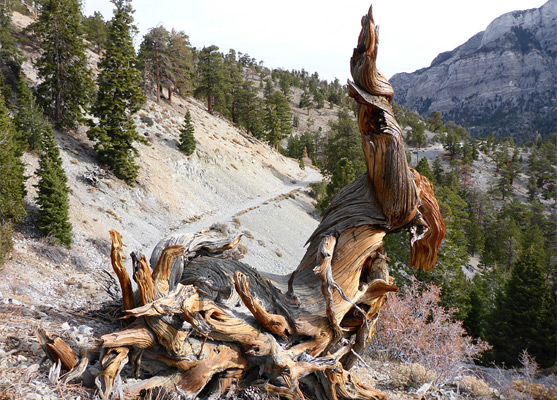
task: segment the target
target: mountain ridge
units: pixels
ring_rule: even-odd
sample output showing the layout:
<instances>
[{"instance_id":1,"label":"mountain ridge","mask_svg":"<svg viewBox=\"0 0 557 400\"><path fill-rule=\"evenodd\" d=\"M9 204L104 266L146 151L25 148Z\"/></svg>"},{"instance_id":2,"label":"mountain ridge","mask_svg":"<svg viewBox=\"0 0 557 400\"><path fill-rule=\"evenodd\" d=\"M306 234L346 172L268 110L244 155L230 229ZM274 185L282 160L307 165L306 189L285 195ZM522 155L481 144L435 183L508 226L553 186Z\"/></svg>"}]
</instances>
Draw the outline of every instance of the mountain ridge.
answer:
<instances>
[{"instance_id":1,"label":"mountain ridge","mask_svg":"<svg viewBox=\"0 0 557 400\"><path fill-rule=\"evenodd\" d=\"M390 80L395 92L396 102L425 116L436 110L442 112L446 120L452 120L468 129L471 134L477 137L487 136L492 133L499 137L512 136L519 141L534 139L537 131L545 136L557 129L557 39L557 0L550 0L539 8L509 12L493 20L484 31L478 33L453 50L440 53L429 66L410 73L395 74ZM505 121L505 127L500 125Z\"/></svg>"}]
</instances>

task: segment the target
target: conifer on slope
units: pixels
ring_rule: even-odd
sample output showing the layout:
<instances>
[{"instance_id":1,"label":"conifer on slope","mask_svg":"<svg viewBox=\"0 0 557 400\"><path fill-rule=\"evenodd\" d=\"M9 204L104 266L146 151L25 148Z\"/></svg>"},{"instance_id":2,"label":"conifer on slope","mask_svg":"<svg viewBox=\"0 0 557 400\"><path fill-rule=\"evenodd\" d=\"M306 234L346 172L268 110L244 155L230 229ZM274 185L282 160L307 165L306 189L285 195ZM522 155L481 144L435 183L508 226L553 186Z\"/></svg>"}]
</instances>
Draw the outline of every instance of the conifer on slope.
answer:
<instances>
[{"instance_id":1,"label":"conifer on slope","mask_svg":"<svg viewBox=\"0 0 557 400\"><path fill-rule=\"evenodd\" d=\"M40 14L37 22L33 24L34 33L41 41L41 55L36 64L41 82L38 87L38 99L45 112L52 118L58 127L72 129L81 121L83 114L89 103L93 87L91 72L87 66L87 61L81 21L82 17L79 2L75 0L41 0L39 4Z\"/></svg>"},{"instance_id":2,"label":"conifer on slope","mask_svg":"<svg viewBox=\"0 0 557 400\"><path fill-rule=\"evenodd\" d=\"M101 70L97 79L98 89L97 97L92 109L93 114L99 121L88 130L88 137L95 142L94 148L98 153L102 161L110 167L118 177L132 183L138 175L139 167L134 160L138 155L137 149L133 146L135 142L148 144L147 140L138 134L134 122L131 117L140 109L145 100L140 88L141 76L136 66L137 62L135 51L133 47L132 34L134 30L131 4L130 0L112 0L115 5L114 15L109 24L105 53L103 58L99 65Z\"/></svg>"},{"instance_id":3,"label":"conifer on slope","mask_svg":"<svg viewBox=\"0 0 557 400\"><path fill-rule=\"evenodd\" d=\"M182 128L180 131L180 141L178 147L188 156L194 153L196 146L196 141L194 135L194 131L195 129L192 123L190 110L188 110L184 118L184 123Z\"/></svg>"},{"instance_id":4,"label":"conifer on slope","mask_svg":"<svg viewBox=\"0 0 557 400\"><path fill-rule=\"evenodd\" d=\"M37 215L37 224L39 229L43 235L52 237L55 243L69 247L72 242L72 225L69 219L69 189L67 185L67 177L63 168L60 152L50 125L45 125L41 140L41 145L39 167L36 173L39 178L39 182L36 186L38 190L38 196L37 201L39 208Z\"/></svg>"}]
</instances>

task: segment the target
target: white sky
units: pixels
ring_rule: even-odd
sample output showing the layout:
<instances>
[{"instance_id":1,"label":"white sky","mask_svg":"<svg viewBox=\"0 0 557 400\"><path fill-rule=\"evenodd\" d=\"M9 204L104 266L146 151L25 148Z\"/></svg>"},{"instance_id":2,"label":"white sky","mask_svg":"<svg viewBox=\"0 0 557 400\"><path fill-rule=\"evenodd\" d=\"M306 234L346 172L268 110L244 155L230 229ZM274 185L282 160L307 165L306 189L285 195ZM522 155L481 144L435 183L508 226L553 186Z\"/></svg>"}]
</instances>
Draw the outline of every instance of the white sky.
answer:
<instances>
[{"instance_id":1,"label":"white sky","mask_svg":"<svg viewBox=\"0 0 557 400\"><path fill-rule=\"evenodd\" d=\"M344 84L349 77L349 61L359 33L361 17L367 12L371 0L287 0L275 1L251 0L132 0L132 6L135 10L134 20L141 33L135 41L139 41L149 28L159 25L185 31L194 47L217 45L224 54L232 48L238 52L247 53L271 68L304 69L310 73L317 72L321 78L331 81L336 77ZM375 23L380 26L380 43L377 67L388 77L399 72L410 72L429 66L434 57L442 52L454 49L475 34L484 30L491 21L502 14L510 11L541 7L547 0L374 0L373 5ZM91 15L95 11L101 11L106 21L112 18L113 4L108 0L84 0L84 15Z\"/></svg>"}]
</instances>

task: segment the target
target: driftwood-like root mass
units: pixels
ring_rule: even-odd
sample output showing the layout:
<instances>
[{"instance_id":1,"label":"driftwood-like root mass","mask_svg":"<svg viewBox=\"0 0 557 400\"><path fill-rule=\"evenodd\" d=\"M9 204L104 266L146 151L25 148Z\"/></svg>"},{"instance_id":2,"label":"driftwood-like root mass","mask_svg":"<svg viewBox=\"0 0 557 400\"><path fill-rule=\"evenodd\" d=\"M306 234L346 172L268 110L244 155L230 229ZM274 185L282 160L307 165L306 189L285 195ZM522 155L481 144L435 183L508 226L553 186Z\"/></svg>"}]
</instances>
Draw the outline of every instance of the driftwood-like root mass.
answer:
<instances>
[{"instance_id":1,"label":"driftwood-like root mass","mask_svg":"<svg viewBox=\"0 0 557 400\"><path fill-rule=\"evenodd\" d=\"M226 257L226 251L236 247L241 237L223 236L211 231L174 236L159 243L148 262L145 256L132 253L133 275L138 289L135 294L123 263L122 239L118 231L110 231L112 242L111 261L123 293L123 316L129 323L127 329L101 336L101 373L95 378L100 397L107 399L123 391L126 395L147 398L217 398L233 390L250 387L288 399L385 399L384 394L360 382L349 372L370 343L380 311L388 293L398 290L389 274L383 243L384 235L403 229L410 231L411 264L428 271L436 264L437 250L444 235L444 225L430 182L407 165L402 132L396 122L391 106L393 91L385 77L376 69L377 37L371 9L362 20L362 31L350 62L354 82L349 82L350 94L358 104L358 120L368 172L343 189L324 213L321 223L308 241L307 252L294 272L288 276L265 274L243 263ZM41 338L53 359L62 358L66 369L78 369L78 360L59 343L44 334ZM129 362L134 380L121 381L122 368Z\"/></svg>"}]
</instances>

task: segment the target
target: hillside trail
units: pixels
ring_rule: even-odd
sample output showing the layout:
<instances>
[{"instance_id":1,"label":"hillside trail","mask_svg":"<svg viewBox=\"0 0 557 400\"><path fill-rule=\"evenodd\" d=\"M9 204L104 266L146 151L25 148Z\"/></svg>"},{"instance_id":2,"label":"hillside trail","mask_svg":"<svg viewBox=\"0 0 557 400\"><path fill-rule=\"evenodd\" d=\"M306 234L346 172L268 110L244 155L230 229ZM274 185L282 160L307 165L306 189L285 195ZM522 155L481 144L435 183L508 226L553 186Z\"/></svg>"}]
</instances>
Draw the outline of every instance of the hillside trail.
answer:
<instances>
[{"instance_id":1,"label":"hillside trail","mask_svg":"<svg viewBox=\"0 0 557 400\"><path fill-rule=\"evenodd\" d=\"M287 194L293 191L303 188L308 187L310 184L320 182L323 178L322 174L315 167L306 167L307 174L303 180L286 182L274 191L254 198L246 202L238 203L234 203L216 213L206 215L198 220L173 233L178 234L194 233L211 226L216 223L231 221L233 217L244 211L246 213L276 198Z\"/></svg>"}]
</instances>

